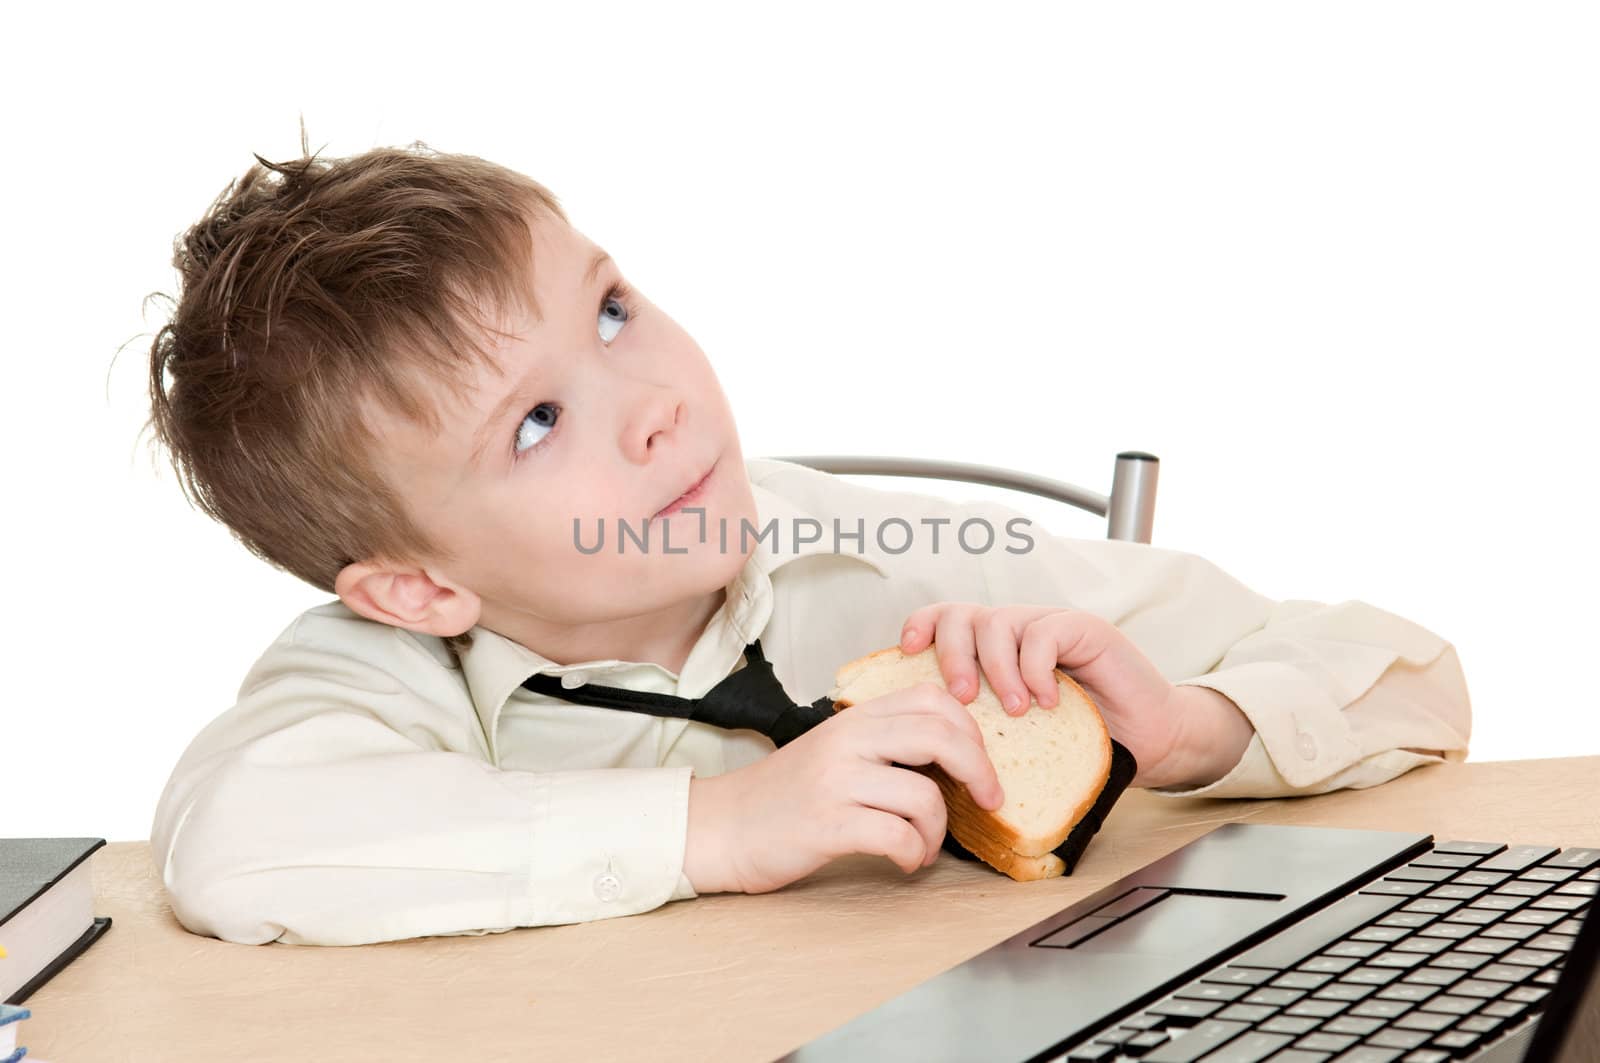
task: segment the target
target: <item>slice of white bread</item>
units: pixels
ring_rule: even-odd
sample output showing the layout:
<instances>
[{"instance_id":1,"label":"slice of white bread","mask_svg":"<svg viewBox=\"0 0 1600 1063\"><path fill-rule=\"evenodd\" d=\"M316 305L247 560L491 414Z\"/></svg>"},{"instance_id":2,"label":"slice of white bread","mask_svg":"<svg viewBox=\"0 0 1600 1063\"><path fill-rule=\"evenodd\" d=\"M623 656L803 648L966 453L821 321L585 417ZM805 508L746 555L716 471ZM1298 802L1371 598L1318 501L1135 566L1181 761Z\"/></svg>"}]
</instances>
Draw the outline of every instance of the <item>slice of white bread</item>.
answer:
<instances>
[{"instance_id":1,"label":"slice of white bread","mask_svg":"<svg viewBox=\"0 0 1600 1063\"><path fill-rule=\"evenodd\" d=\"M1055 707L1044 708L1034 698L1021 717L1007 714L979 666L977 695L966 707L976 721L1006 797L1003 806L993 811L977 806L964 784L956 782L936 764L908 767L931 778L939 787L946 802L948 830L969 852L1015 880L1024 881L1060 876L1066 865L1053 851L1094 805L1111 775L1112 742L1096 704L1064 671L1054 669L1060 697ZM839 668L830 695L837 710L927 681L946 689L934 645L907 656L896 646L868 654Z\"/></svg>"}]
</instances>

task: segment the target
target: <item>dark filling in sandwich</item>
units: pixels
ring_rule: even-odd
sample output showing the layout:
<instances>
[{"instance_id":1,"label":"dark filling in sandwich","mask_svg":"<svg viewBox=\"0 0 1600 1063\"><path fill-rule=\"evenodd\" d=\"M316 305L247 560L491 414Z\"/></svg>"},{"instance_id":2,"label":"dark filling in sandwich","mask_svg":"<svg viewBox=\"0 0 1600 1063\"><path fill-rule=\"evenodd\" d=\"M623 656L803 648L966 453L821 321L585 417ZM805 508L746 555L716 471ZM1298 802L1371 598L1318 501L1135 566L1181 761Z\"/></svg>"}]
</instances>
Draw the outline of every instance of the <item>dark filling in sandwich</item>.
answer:
<instances>
[{"instance_id":1,"label":"dark filling in sandwich","mask_svg":"<svg viewBox=\"0 0 1600 1063\"><path fill-rule=\"evenodd\" d=\"M1065 839L1052 851L1066 864L1063 874L1070 875L1079 859L1116 802L1136 775L1137 764L1132 754L1122 745L1113 739L1110 771L1106 784L1089 810L1071 830ZM965 848L947 828L942 850L961 859L976 861L981 860Z\"/></svg>"}]
</instances>

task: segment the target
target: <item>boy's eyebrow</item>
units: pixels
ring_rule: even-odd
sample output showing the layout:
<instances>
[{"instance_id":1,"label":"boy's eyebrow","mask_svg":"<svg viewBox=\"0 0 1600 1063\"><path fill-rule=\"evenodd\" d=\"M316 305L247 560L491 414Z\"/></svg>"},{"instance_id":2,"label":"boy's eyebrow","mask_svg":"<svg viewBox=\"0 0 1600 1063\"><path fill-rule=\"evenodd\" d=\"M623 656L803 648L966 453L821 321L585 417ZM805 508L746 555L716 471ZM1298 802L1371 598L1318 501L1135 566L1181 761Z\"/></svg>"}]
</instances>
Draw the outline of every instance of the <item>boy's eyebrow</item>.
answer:
<instances>
[{"instance_id":1,"label":"boy's eyebrow","mask_svg":"<svg viewBox=\"0 0 1600 1063\"><path fill-rule=\"evenodd\" d=\"M514 404L518 402L525 385L538 375L540 359L535 355L532 368L521 380L515 383L487 417L474 436L474 445L469 460L475 466L479 463L484 450L491 439L493 431L510 412ZM599 249L592 259L583 279L582 287L588 289L594 284L602 266L612 259L604 249Z\"/></svg>"}]
</instances>

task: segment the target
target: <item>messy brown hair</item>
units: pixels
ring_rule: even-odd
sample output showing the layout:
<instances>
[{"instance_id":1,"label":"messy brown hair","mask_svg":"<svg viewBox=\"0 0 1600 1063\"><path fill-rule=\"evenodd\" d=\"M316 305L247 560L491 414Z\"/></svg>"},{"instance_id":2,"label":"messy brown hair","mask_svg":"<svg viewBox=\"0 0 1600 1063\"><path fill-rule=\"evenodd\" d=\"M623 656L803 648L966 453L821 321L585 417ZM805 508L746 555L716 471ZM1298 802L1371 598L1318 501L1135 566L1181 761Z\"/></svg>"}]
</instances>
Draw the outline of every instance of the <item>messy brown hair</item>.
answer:
<instances>
[{"instance_id":1,"label":"messy brown hair","mask_svg":"<svg viewBox=\"0 0 1600 1063\"><path fill-rule=\"evenodd\" d=\"M568 221L555 196L536 180L475 156L436 152L420 141L343 158L318 158L308 152L302 130L302 159L273 163L259 156L173 244L180 289L170 320L156 335L150 352L150 421L191 503L225 526L252 554L331 594L340 569L357 560L453 559L418 527L372 458L378 441L360 411L372 399L432 433L439 429L437 408L424 399L429 382L459 395L462 365L487 358L498 314L539 311L532 299L530 219L546 215ZM458 651L471 643L465 634L447 640Z\"/></svg>"}]
</instances>

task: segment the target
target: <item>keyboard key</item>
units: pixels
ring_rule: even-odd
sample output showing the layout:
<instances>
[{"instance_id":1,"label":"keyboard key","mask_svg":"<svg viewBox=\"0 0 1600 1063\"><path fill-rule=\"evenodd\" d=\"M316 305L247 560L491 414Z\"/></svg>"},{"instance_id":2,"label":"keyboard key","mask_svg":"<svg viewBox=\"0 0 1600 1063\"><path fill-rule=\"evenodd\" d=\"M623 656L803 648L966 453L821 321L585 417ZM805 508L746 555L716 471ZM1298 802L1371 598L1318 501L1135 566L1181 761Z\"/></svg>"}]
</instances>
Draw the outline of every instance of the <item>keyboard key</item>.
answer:
<instances>
[{"instance_id":1,"label":"keyboard key","mask_svg":"<svg viewBox=\"0 0 1600 1063\"><path fill-rule=\"evenodd\" d=\"M1526 948L1522 948L1506 954L1501 958L1503 963L1539 968L1548 966L1561 960L1563 955L1559 952L1535 950Z\"/></svg>"},{"instance_id":2,"label":"keyboard key","mask_svg":"<svg viewBox=\"0 0 1600 1063\"><path fill-rule=\"evenodd\" d=\"M1469 1014L1477 1009L1481 1003L1480 999L1452 994L1441 994L1420 1005L1418 1010L1442 1012L1459 1016Z\"/></svg>"},{"instance_id":3,"label":"keyboard key","mask_svg":"<svg viewBox=\"0 0 1600 1063\"><path fill-rule=\"evenodd\" d=\"M1492 911L1508 911L1517 909L1528 903L1528 898L1496 892L1491 892L1474 900L1468 905L1469 909Z\"/></svg>"},{"instance_id":4,"label":"keyboard key","mask_svg":"<svg viewBox=\"0 0 1600 1063\"><path fill-rule=\"evenodd\" d=\"M1392 1063L1399 1058L1401 1053L1397 1050L1367 1046L1359 1046L1350 1049L1344 1053L1334 1058L1330 1063Z\"/></svg>"},{"instance_id":5,"label":"keyboard key","mask_svg":"<svg viewBox=\"0 0 1600 1063\"><path fill-rule=\"evenodd\" d=\"M1525 1002L1501 1000L1484 1005L1480 1010L1480 1014L1494 1017L1503 1021L1507 1021L1518 1017L1528 1010L1530 1005Z\"/></svg>"},{"instance_id":6,"label":"keyboard key","mask_svg":"<svg viewBox=\"0 0 1600 1063\"><path fill-rule=\"evenodd\" d=\"M1506 988L1506 983L1477 979L1467 979L1450 988L1451 993L1462 996L1468 996L1480 999L1491 999L1499 996Z\"/></svg>"},{"instance_id":7,"label":"keyboard key","mask_svg":"<svg viewBox=\"0 0 1600 1063\"><path fill-rule=\"evenodd\" d=\"M1481 855L1449 853L1441 853L1436 851L1412 861L1409 866L1420 867L1468 868L1483 858Z\"/></svg>"},{"instance_id":8,"label":"keyboard key","mask_svg":"<svg viewBox=\"0 0 1600 1063\"><path fill-rule=\"evenodd\" d=\"M1503 922L1484 927L1481 932L1482 937L1511 939L1521 941L1538 934L1541 928L1534 924Z\"/></svg>"},{"instance_id":9,"label":"keyboard key","mask_svg":"<svg viewBox=\"0 0 1600 1063\"><path fill-rule=\"evenodd\" d=\"M1295 1043L1294 1047L1307 1051L1339 1052L1354 1045L1358 1039L1354 1036L1329 1034L1320 1031L1307 1035Z\"/></svg>"},{"instance_id":10,"label":"keyboard key","mask_svg":"<svg viewBox=\"0 0 1600 1063\"><path fill-rule=\"evenodd\" d=\"M1518 911L1512 912L1505 917L1504 922L1510 924L1549 925L1560 921L1565 917L1564 913L1556 910L1528 908Z\"/></svg>"},{"instance_id":11,"label":"keyboard key","mask_svg":"<svg viewBox=\"0 0 1600 1063\"><path fill-rule=\"evenodd\" d=\"M1463 970L1437 967L1431 965L1414 971L1404 976L1406 982L1439 987L1447 987L1466 977L1467 972Z\"/></svg>"},{"instance_id":12,"label":"keyboard key","mask_svg":"<svg viewBox=\"0 0 1600 1063\"><path fill-rule=\"evenodd\" d=\"M1377 1047L1395 1048L1403 1050L1417 1048L1429 1039L1429 1033L1422 1031L1415 1031L1388 1029L1374 1034L1367 1039L1367 1044Z\"/></svg>"},{"instance_id":13,"label":"keyboard key","mask_svg":"<svg viewBox=\"0 0 1600 1063\"><path fill-rule=\"evenodd\" d=\"M1401 911L1393 913L1377 921L1376 925L1412 928L1428 925L1439 914L1453 910L1458 904L1432 899L1413 900L1404 905Z\"/></svg>"},{"instance_id":14,"label":"keyboard key","mask_svg":"<svg viewBox=\"0 0 1600 1063\"><path fill-rule=\"evenodd\" d=\"M1215 1018L1223 1020L1256 1023L1262 1022L1274 1015L1278 1009L1271 1006L1236 1003L1216 1013Z\"/></svg>"},{"instance_id":15,"label":"keyboard key","mask_svg":"<svg viewBox=\"0 0 1600 1063\"><path fill-rule=\"evenodd\" d=\"M1495 963L1484 967L1475 974L1480 979L1515 983L1524 982L1536 972L1534 968L1510 965L1505 963Z\"/></svg>"},{"instance_id":16,"label":"keyboard key","mask_svg":"<svg viewBox=\"0 0 1600 1063\"><path fill-rule=\"evenodd\" d=\"M1501 938L1492 938L1484 936L1479 936L1455 943L1456 951L1462 952L1496 956L1516 946L1517 941Z\"/></svg>"},{"instance_id":17,"label":"keyboard key","mask_svg":"<svg viewBox=\"0 0 1600 1063\"><path fill-rule=\"evenodd\" d=\"M1454 1023L1456 1018L1453 1014L1415 1010L1394 1020L1392 1025L1396 1028L1435 1032L1443 1030Z\"/></svg>"},{"instance_id":18,"label":"keyboard key","mask_svg":"<svg viewBox=\"0 0 1600 1063\"><path fill-rule=\"evenodd\" d=\"M1377 999L1394 1000L1413 1002L1423 1001L1430 998L1439 991L1438 987L1417 983L1408 982L1385 987L1376 993Z\"/></svg>"},{"instance_id":19,"label":"keyboard key","mask_svg":"<svg viewBox=\"0 0 1600 1063\"><path fill-rule=\"evenodd\" d=\"M1346 972L1341 976L1340 980L1349 984L1384 985L1396 978L1401 972L1392 968L1379 968L1364 966Z\"/></svg>"},{"instance_id":20,"label":"keyboard key","mask_svg":"<svg viewBox=\"0 0 1600 1063\"><path fill-rule=\"evenodd\" d=\"M1554 893L1558 895L1566 895L1590 898L1595 897L1600 890L1600 883L1579 881L1563 884L1554 889Z\"/></svg>"},{"instance_id":21,"label":"keyboard key","mask_svg":"<svg viewBox=\"0 0 1600 1063\"><path fill-rule=\"evenodd\" d=\"M1330 981L1332 976L1328 974L1313 973L1302 970L1288 973L1279 976L1269 984L1274 988L1285 988L1307 990L1315 989Z\"/></svg>"},{"instance_id":22,"label":"keyboard key","mask_svg":"<svg viewBox=\"0 0 1600 1063\"><path fill-rule=\"evenodd\" d=\"M1353 957L1341 957L1324 955L1315 957L1306 961L1300 965L1299 970L1314 973L1339 974L1358 964L1359 960Z\"/></svg>"},{"instance_id":23,"label":"keyboard key","mask_svg":"<svg viewBox=\"0 0 1600 1063\"><path fill-rule=\"evenodd\" d=\"M1191 1063L1246 1030L1246 1024L1219 1020L1208 1020L1193 1027L1143 1057L1146 1063Z\"/></svg>"},{"instance_id":24,"label":"keyboard key","mask_svg":"<svg viewBox=\"0 0 1600 1063\"><path fill-rule=\"evenodd\" d=\"M1408 969L1416 966L1429 959L1429 954L1421 952L1405 952L1393 950L1368 959L1369 966L1380 967Z\"/></svg>"},{"instance_id":25,"label":"keyboard key","mask_svg":"<svg viewBox=\"0 0 1600 1063\"><path fill-rule=\"evenodd\" d=\"M1324 1023L1317 1032L1362 1037L1381 1029L1384 1024L1382 1020L1372 1017L1353 1016L1346 1014Z\"/></svg>"},{"instance_id":26,"label":"keyboard key","mask_svg":"<svg viewBox=\"0 0 1600 1063\"><path fill-rule=\"evenodd\" d=\"M1148 1013L1163 1016L1171 1020L1172 1025L1185 1025L1198 1022L1207 1018L1222 1006L1221 1002L1170 998L1146 1009Z\"/></svg>"},{"instance_id":27,"label":"keyboard key","mask_svg":"<svg viewBox=\"0 0 1600 1063\"><path fill-rule=\"evenodd\" d=\"M1258 990L1243 999L1243 1003L1281 1007L1290 1005L1298 1001L1304 995L1304 991L1285 989L1274 989L1268 988Z\"/></svg>"},{"instance_id":28,"label":"keyboard key","mask_svg":"<svg viewBox=\"0 0 1600 1063\"><path fill-rule=\"evenodd\" d=\"M1351 940L1342 942L1323 951L1323 955L1346 957L1365 958L1382 951L1384 947L1383 943Z\"/></svg>"},{"instance_id":29,"label":"keyboard key","mask_svg":"<svg viewBox=\"0 0 1600 1063\"><path fill-rule=\"evenodd\" d=\"M1405 1056L1401 1063L1446 1063L1453 1058L1453 1053L1444 1050L1428 1049L1420 1049Z\"/></svg>"},{"instance_id":30,"label":"keyboard key","mask_svg":"<svg viewBox=\"0 0 1600 1063\"><path fill-rule=\"evenodd\" d=\"M1266 969L1229 966L1202 976L1202 981L1252 985L1257 985L1273 977L1273 970Z\"/></svg>"},{"instance_id":31,"label":"keyboard key","mask_svg":"<svg viewBox=\"0 0 1600 1063\"><path fill-rule=\"evenodd\" d=\"M1316 991L1313 995L1314 998L1340 1000L1351 1002L1362 1000L1374 993L1375 987L1368 985L1352 985L1341 983L1334 983Z\"/></svg>"},{"instance_id":32,"label":"keyboard key","mask_svg":"<svg viewBox=\"0 0 1600 1063\"><path fill-rule=\"evenodd\" d=\"M1350 1007L1348 1003L1335 1000L1313 998L1301 1001L1289 1007L1285 1012L1288 1016L1326 1018L1331 1017Z\"/></svg>"},{"instance_id":33,"label":"keyboard key","mask_svg":"<svg viewBox=\"0 0 1600 1063\"><path fill-rule=\"evenodd\" d=\"M1600 864L1600 849L1586 848L1570 848L1546 861L1544 866L1585 870Z\"/></svg>"},{"instance_id":34,"label":"keyboard key","mask_svg":"<svg viewBox=\"0 0 1600 1063\"><path fill-rule=\"evenodd\" d=\"M1258 1063L1291 1042L1291 1036L1269 1033L1251 1032L1228 1042L1222 1048L1205 1057L1203 1063ZM1320 1057L1306 1056L1306 1060L1314 1060Z\"/></svg>"},{"instance_id":35,"label":"keyboard key","mask_svg":"<svg viewBox=\"0 0 1600 1063\"><path fill-rule=\"evenodd\" d=\"M1542 1000L1548 994L1548 990L1538 988L1531 986L1520 986L1505 993L1504 1000L1523 1003L1536 1003Z\"/></svg>"},{"instance_id":36,"label":"keyboard key","mask_svg":"<svg viewBox=\"0 0 1600 1063\"><path fill-rule=\"evenodd\" d=\"M1492 856L1506 849L1505 844L1488 842L1449 841L1434 844L1432 853L1464 854L1479 857Z\"/></svg>"},{"instance_id":37,"label":"keyboard key","mask_svg":"<svg viewBox=\"0 0 1600 1063\"><path fill-rule=\"evenodd\" d=\"M1295 1036L1306 1033L1315 1028L1320 1023L1320 1019L1307 1017L1278 1016L1261 1024L1257 1029L1266 1032ZM1522 1008L1527 1005L1517 1005Z\"/></svg>"},{"instance_id":38,"label":"keyboard key","mask_svg":"<svg viewBox=\"0 0 1600 1063\"><path fill-rule=\"evenodd\" d=\"M1448 969L1466 971L1476 970L1491 960L1491 954L1457 950L1434 957L1430 962L1430 966L1439 969ZM1461 944L1470 944L1470 940Z\"/></svg>"},{"instance_id":39,"label":"keyboard key","mask_svg":"<svg viewBox=\"0 0 1600 1063\"><path fill-rule=\"evenodd\" d=\"M1451 881L1459 884L1492 887L1499 885L1511 878L1511 872L1492 872L1477 870L1472 870L1461 874ZM1564 872L1569 875L1576 872Z\"/></svg>"},{"instance_id":40,"label":"keyboard key","mask_svg":"<svg viewBox=\"0 0 1600 1063\"><path fill-rule=\"evenodd\" d=\"M1447 899L1466 900L1471 900L1481 895L1487 891L1487 887L1452 883L1447 883L1442 885L1437 885L1427 892L1427 896Z\"/></svg>"},{"instance_id":41,"label":"keyboard key","mask_svg":"<svg viewBox=\"0 0 1600 1063\"><path fill-rule=\"evenodd\" d=\"M1350 940L1363 941L1394 942L1406 936L1409 932L1408 928L1399 926L1383 926L1373 925L1350 935Z\"/></svg>"},{"instance_id":42,"label":"keyboard key","mask_svg":"<svg viewBox=\"0 0 1600 1063\"><path fill-rule=\"evenodd\" d=\"M1554 866L1560 858L1559 857L1526 871L1517 877L1521 879L1561 883L1578 876L1577 869L1558 866Z\"/></svg>"},{"instance_id":43,"label":"keyboard key","mask_svg":"<svg viewBox=\"0 0 1600 1063\"><path fill-rule=\"evenodd\" d=\"M1381 1020L1395 1018L1409 1010L1412 1005L1408 1002L1396 1000L1387 1000L1375 999L1362 1002L1350 1009L1349 1015L1359 1017L1370 1017Z\"/></svg>"},{"instance_id":44,"label":"keyboard key","mask_svg":"<svg viewBox=\"0 0 1600 1063\"><path fill-rule=\"evenodd\" d=\"M1231 1002L1252 990L1249 985L1233 985L1216 983L1198 982L1180 989L1173 994L1174 997L1189 999L1212 1000Z\"/></svg>"},{"instance_id":45,"label":"keyboard key","mask_svg":"<svg viewBox=\"0 0 1600 1063\"><path fill-rule=\"evenodd\" d=\"M1120 1021L1120 1026L1143 1031L1152 1029L1164 1024L1161 1017L1144 1013Z\"/></svg>"},{"instance_id":46,"label":"keyboard key","mask_svg":"<svg viewBox=\"0 0 1600 1063\"><path fill-rule=\"evenodd\" d=\"M1475 925L1484 925L1494 921L1500 917L1501 909L1484 903L1489 898L1481 898L1470 906L1461 909L1444 916L1444 921L1459 923L1469 923ZM1518 899L1512 898L1508 900L1520 903Z\"/></svg>"},{"instance_id":47,"label":"keyboard key","mask_svg":"<svg viewBox=\"0 0 1600 1063\"><path fill-rule=\"evenodd\" d=\"M1523 845L1512 847L1476 865L1476 870L1520 872L1556 854L1559 850L1549 847Z\"/></svg>"},{"instance_id":48,"label":"keyboard key","mask_svg":"<svg viewBox=\"0 0 1600 1063\"><path fill-rule=\"evenodd\" d=\"M1409 866L1397 869L1389 874L1385 879L1404 881L1441 882L1455 874L1457 869L1445 867Z\"/></svg>"},{"instance_id":49,"label":"keyboard key","mask_svg":"<svg viewBox=\"0 0 1600 1063\"><path fill-rule=\"evenodd\" d=\"M1531 908L1567 911L1575 911L1584 907L1589 903L1590 898L1586 897L1553 894L1534 899L1531 903Z\"/></svg>"},{"instance_id":50,"label":"keyboard key","mask_svg":"<svg viewBox=\"0 0 1600 1063\"><path fill-rule=\"evenodd\" d=\"M1389 879L1385 879L1362 888L1358 893L1365 895L1413 896L1423 893L1431 883L1423 882L1410 882Z\"/></svg>"},{"instance_id":51,"label":"keyboard key","mask_svg":"<svg viewBox=\"0 0 1600 1063\"><path fill-rule=\"evenodd\" d=\"M1500 1026L1500 1022L1492 1017L1476 1015L1459 1020L1456 1025L1455 1030L1483 1034L1492 1032Z\"/></svg>"},{"instance_id":52,"label":"keyboard key","mask_svg":"<svg viewBox=\"0 0 1600 1063\"><path fill-rule=\"evenodd\" d=\"M1439 938L1456 940L1470 936L1479 932L1479 926L1467 923L1441 921L1415 931L1418 937L1429 938Z\"/></svg>"},{"instance_id":53,"label":"keyboard key","mask_svg":"<svg viewBox=\"0 0 1600 1063\"><path fill-rule=\"evenodd\" d=\"M1105 1063L1116 1058L1120 1053L1119 1046L1112 1044L1088 1044L1071 1051L1067 1056L1068 1063Z\"/></svg>"},{"instance_id":54,"label":"keyboard key","mask_svg":"<svg viewBox=\"0 0 1600 1063\"><path fill-rule=\"evenodd\" d=\"M1464 1031L1457 1030L1439 1034L1433 1038L1431 1045L1454 1051L1470 1048L1478 1043L1483 1035Z\"/></svg>"},{"instance_id":55,"label":"keyboard key","mask_svg":"<svg viewBox=\"0 0 1600 1063\"><path fill-rule=\"evenodd\" d=\"M1418 935L1403 941L1395 943L1391 948L1391 952L1414 953L1432 955L1446 950L1452 946L1455 940L1451 937L1427 936Z\"/></svg>"},{"instance_id":56,"label":"keyboard key","mask_svg":"<svg viewBox=\"0 0 1600 1063\"><path fill-rule=\"evenodd\" d=\"M1151 1049L1156 1048L1167 1043L1169 1039L1168 1034L1160 1030L1150 1030L1131 1038L1121 1046L1124 1053L1130 1055L1139 1055Z\"/></svg>"},{"instance_id":57,"label":"keyboard key","mask_svg":"<svg viewBox=\"0 0 1600 1063\"><path fill-rule=\"evenodd\" d=\"M1554 884L1537 880L1519 879L1504 884L1495 888L1497 894L1531 897L1539 896L1551 891Z\"/></svg>"},{"instance_id":58,"label":"keyboard key","mask_svg":"<svg viewBox=\"0 0 1600 1063\"><path fill-rule=\"evenodd\" d=\"M1532 949L1555 951L1563 955L1570 952L1574 943L1575 939L1569 935L1553 933L1544 933L1527 941L1527 947Z\"/></svg>"}]
</instances>

